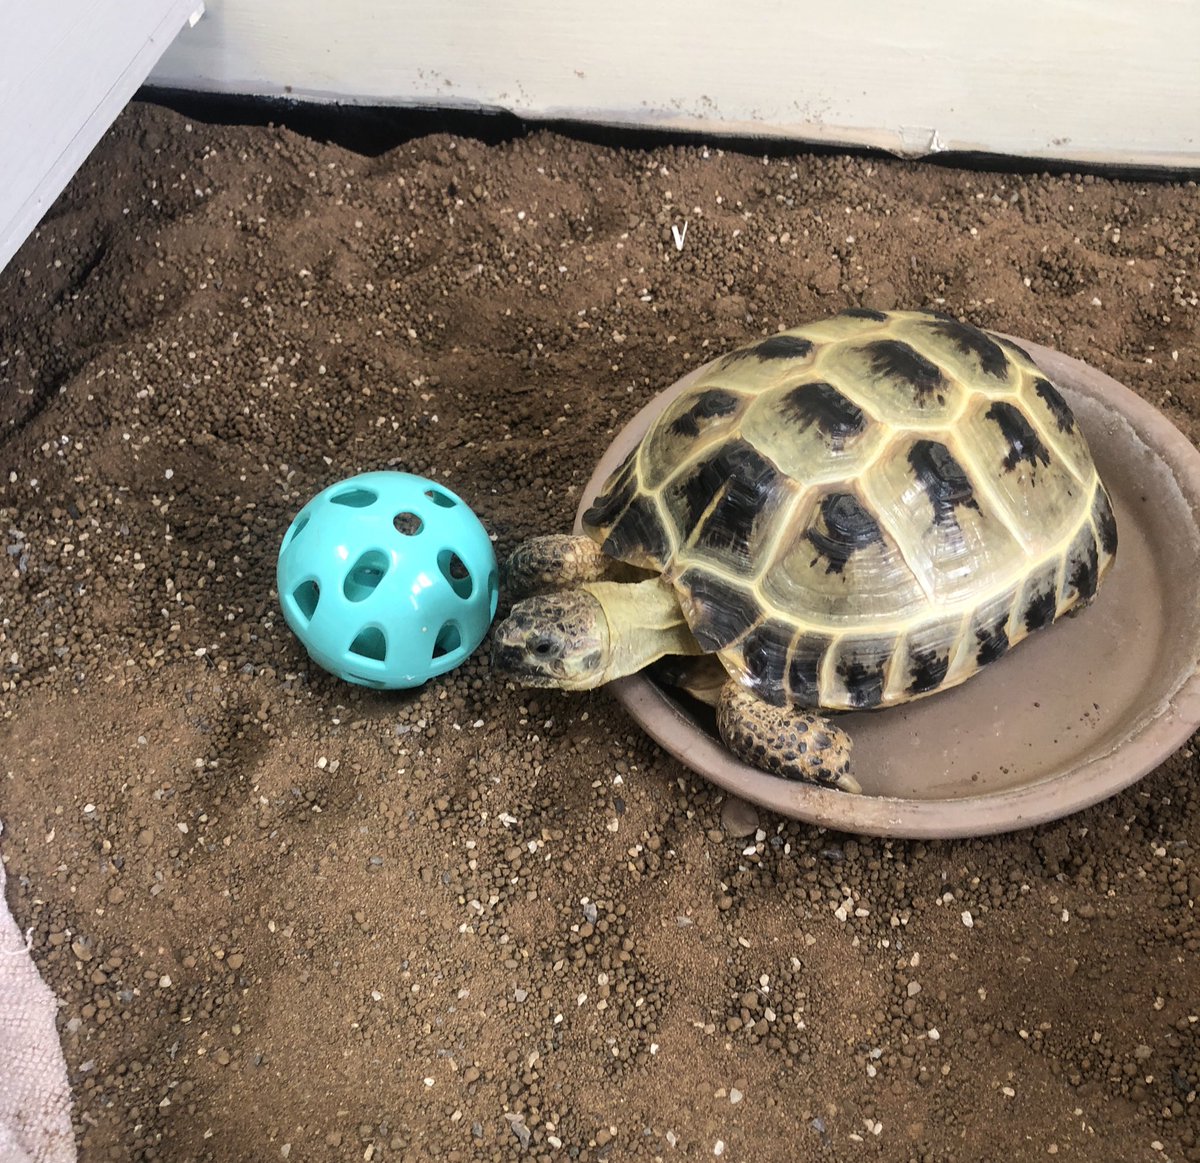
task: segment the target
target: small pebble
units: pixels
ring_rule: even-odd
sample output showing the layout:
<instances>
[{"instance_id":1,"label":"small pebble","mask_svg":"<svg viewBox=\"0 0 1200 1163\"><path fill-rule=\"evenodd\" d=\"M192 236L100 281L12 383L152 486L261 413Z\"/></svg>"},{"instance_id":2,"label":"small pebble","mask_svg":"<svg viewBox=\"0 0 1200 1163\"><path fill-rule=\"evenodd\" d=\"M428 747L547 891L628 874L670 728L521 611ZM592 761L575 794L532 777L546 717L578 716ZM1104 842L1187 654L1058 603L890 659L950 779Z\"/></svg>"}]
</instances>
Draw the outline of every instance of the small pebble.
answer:
<instances>
[{"instance_id":1,"label":"small pebble","mask_svg":"<svg viewBox=\"0 0 1200 1163\"><path fill-rule=\"evenodd\" d=\"M738 797L729 796L725 800L721 809L721 824L727 834L732 837L742 837L756 832L759 825L759 818L757 810L752 804Z\"/></svg>"}]
</instances>

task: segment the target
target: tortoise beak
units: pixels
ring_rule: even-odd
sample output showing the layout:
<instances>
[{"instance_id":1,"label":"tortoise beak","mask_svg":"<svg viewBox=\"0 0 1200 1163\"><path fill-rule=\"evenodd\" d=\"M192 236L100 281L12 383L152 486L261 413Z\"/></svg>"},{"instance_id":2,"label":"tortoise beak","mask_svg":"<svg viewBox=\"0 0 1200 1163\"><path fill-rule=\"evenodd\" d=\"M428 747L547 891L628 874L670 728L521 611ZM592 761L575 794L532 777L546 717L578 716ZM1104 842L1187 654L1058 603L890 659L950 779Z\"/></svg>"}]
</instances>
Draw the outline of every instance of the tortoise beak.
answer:
<instances>
[{"instance_id":1,"label":"tortoise beak","mask_svg":"<svg viewBox=\"0 0 1200 1163\"><path fill-rule=\"evenodd\" d=\"M492 669L503 679L514 682L526 687L547 687L559 685L552 676L544 671L531 667L528 652L523 644L508 642L499 637L493 643L491 658Z\"/></svg>"},{"instance_id":2,"label":"tortoise beak","mask_svg":"<svg viewBox=\"0 0 1200 1163\"><path fill-rule=\"evenodd\" d=\"M524 652L520 646L497 639L493 644L491 658L492 668L506 675L511 675L516 673L521 669L520 664L524 656Z\"/></svg>"}]
</instances>

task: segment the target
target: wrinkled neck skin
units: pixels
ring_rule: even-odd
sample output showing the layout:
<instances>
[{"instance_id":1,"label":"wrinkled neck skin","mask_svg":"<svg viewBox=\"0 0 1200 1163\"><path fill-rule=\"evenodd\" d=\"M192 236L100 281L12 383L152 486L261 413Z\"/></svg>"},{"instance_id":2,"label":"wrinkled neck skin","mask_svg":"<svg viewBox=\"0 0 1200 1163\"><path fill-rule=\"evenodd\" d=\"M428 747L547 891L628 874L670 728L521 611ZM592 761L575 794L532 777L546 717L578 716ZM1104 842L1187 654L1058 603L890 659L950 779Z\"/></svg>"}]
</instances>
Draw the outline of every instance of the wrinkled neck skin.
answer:
<instances>
[{"instance_id":1,"label":"wrinkled neck skin","mask_svg":"<svg viewBox=\"0 0 1200 1163\"><path fill-rule=\"evenodd\" d=\"M606 582L585 583L581 588L594 596L600 604L608 625L608 659L597 685L638 672L666 655L697 655L703 653L687 626L674 589L659 577L638 583Z\"/></svg>"}]
</instances>

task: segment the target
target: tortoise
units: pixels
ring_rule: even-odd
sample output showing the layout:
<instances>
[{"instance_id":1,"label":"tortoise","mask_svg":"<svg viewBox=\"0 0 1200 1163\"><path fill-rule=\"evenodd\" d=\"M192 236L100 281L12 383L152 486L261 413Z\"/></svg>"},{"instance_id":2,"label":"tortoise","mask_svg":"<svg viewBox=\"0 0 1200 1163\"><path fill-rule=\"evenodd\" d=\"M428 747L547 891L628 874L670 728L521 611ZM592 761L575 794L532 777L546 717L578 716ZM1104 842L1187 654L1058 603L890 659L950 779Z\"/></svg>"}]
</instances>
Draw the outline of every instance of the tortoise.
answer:
<instances>
[{"instance_id":1,"label":"tortoise","mask_svg":"<svg viewBox=\"0 0 1200 1163\"><path fill-rule=\"evenodd\" d=\"M587 689L658 663L681 686L715 706L718 734L737 758L773 775L859 791L850 763L851 741L835 713L895 706L960 685L1035 631L1090 602L1116 554L1117 532L1112 505L1075 418L1059 391L1018 344L939 312L854 309L744 345L714 362L658 416L582 517L583 535L542 535L520 545L505 563L505 585L518 600L494 637L495 670L524 686Z\"/></svg>"}]
</instances>

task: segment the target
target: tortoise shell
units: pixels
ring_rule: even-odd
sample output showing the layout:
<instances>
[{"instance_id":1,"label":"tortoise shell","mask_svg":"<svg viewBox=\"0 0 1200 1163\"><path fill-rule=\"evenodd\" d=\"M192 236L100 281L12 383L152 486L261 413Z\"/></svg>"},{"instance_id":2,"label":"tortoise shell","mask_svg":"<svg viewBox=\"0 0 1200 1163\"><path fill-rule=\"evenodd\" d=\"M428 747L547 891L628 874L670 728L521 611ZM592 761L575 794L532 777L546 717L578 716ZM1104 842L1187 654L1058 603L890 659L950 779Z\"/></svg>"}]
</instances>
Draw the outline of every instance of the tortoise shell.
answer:
<instances>
[{"instance_id":1,"label":"tortoise shell","mask_svg":"<svg viewBox=\"0 0 1200 1163\"><path fill-rule=\"evenodd\" d=\"M1117 548L1113 508L1075 418L1060 393L1018 345L938 313L854 310L755 342L716 361L659 416L583 517L584 528L613 558L660 573L674 585L694 638L762 699L774 704L856 710L900 703L959 684L1035 630L1091 599Z\"/></svg>"}]
</instances>

